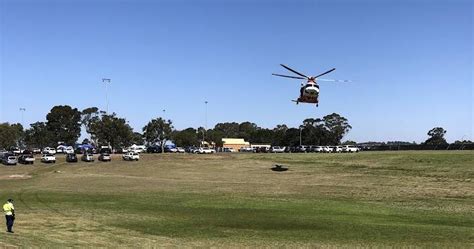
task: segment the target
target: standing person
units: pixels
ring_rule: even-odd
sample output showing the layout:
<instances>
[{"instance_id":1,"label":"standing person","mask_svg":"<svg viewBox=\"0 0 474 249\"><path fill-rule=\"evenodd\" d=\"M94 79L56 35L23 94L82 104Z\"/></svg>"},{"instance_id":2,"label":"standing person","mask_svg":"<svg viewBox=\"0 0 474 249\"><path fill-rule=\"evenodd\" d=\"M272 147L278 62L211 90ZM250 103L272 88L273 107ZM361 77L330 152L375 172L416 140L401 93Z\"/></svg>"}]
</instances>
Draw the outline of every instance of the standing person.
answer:
<instances>
[{"instance_id":1,"label":"standing person","mask_svg":"<svg viewBox=\"0 0 474 249\"><path fill-rule=\"evenodd\" d=\"M8 199L6 204L3 205L3 209L5 213L6 220L7 232L12 233L13 233L12 228L14 223L15 217L15 213L12 199Z\"/></svg>"}]
</instances>

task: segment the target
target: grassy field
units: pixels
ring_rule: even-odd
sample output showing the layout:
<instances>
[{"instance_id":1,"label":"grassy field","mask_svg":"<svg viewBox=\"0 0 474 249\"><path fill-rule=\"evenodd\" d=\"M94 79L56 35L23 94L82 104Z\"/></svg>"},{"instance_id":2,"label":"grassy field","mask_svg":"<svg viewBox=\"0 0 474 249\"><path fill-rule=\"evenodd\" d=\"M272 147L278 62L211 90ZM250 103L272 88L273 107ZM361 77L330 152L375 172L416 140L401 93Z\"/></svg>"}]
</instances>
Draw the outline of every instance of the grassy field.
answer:
<instances>
[{"instance_id":1,"label":"grassy field","mask_svg":"<svg viewBox=\"0 0 474 249\"><path fill-rule=\"evenodd\" d=\"M474 151L411 152L372 152L353 154L229 154L203 155L165 154L143 155L140 162L123 162L118 155L109 164L103 162L67 164L60 154L56 164L41 164L38 159L33 166L19 165L15 167L0 166L0 201L14 198L17 215L14 234L0 233L0 247L16 246L25 247L291 247L417 246L424 247L474 247ZM277 162L289 166L289 172L271 172L270 167Z\"/></svg>"}]
</instances>

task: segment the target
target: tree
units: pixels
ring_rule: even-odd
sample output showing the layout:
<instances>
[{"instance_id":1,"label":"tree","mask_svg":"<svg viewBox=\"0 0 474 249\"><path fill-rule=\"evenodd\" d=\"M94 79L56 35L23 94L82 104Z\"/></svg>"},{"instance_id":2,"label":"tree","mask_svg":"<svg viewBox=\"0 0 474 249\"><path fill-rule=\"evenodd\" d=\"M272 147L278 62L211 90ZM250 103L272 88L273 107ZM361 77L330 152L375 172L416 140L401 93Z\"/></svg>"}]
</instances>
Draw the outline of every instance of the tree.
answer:
<instances>
[{"instance_id":1,"label":"tree","mask_svg":"<svg viewBox=\"0 0 474 249\"><path fill-rule=\"evenodd\" d=\"M161 146L162 152L164 152L164 148L166 144L167 141L171 140L171 139L173 128L171 120L166 121L160 117L160 118L153 119L142 129L145 140L149 145L157 144L157 143Z\"/></svg>"},{"instance_id":2,"label":"tree","mask_svg":"<svg viewBox=\"0 0 474 249\"><path fill-rule=\"evenodd\" d=\"M354 141L350 140L347 140L343 142L342 145L356 145L358 144Z\"/></svg>"},{"instance_id":3,"label":"tree","mask_svg":"<svg viewBox=\"0 0 474 249\"><path fill-rule=\"evenodd\" d=\"M190 127L181 131L173 131L172 137L175 144L179 146L193 146L198 145L198 135L196 129Z\"/></svg>"},{"instance_id":4,"label":"tree","mask_svg":"<svg viewBox=\"0 0 474 249\"><path fill-rule=\"evenodd\" d=\"M302 131L303 144L322 145L327 145L331 142L327 141L331 138L330 132L325 126L325 125L322 119L318 118L317 119L311 118L310 118L303 120Z\"/></svg>"},{"instance_id":5,"label":"tree","mask_svg":"<svg viewBox=\"0 0 474 249\"><path fill-rule=\"evenodd\" d=\"M23 132L23 128L21 124L17 124L1 123L0 126L0 148L3 148L8 149L13 146L18 146L22 145Z\"/></svg>"},{"instance_id":6,"label":"tree","mask_svg":"<svg viewBox=\"0 0 474 249\"><path fill-rule=\"evenodd\" d=\"M283 140L283 143L279 145L290 146L298 146L299 144L299 134L300 130L296 128L290 128L286 130Z\"/></svg>"},{"instance_id":7,"label":"tree","mask_svg":"<svg viewBox=\"0 0 474 249\"><path fill-rule=\"evenodd\" d=\"M125 147L131 145L133 133L132 129L124 118L118 118L115 113L110 115L102 113L102 116L95 118L91 121L90 127L91 135L97 138L97 145L103 145L112 146L112 148L116 148Z\"/></svg>"},{"instance_id":8,"label":"tree","mask_svg":"<svg viewBox=\"0 0 474 249\"><path fill-rule=\"evenodd\" d=\"M286 141L287 138L286 133L288 129L288 126L284 124L279 124L281 125L277 125L273 130L273 137L271 143L273 145L283 145L288 144L288 141Z\"/></svg>"},{"instance_id":9,"label":"tree","mask_svg":"<svg viewBox=\"0 0 474 249\"><path fill-rule=\"evenodd\" d=\"M32 147L43 148L50 145L52 143L53 139L51 135L51 133L47 128L46 123L42 122L36 122L32 124L31 123L31 128L27 129L25 132L25 142L27 146Z\"/></svg>"},{"instance_id":10,"label":"tree","mask_svg":"<svg viewBox=\"0 0 474 249\"><path fill-rule=\"evenodd\" d=\"M51 110L46 117L47 121L46 125L49 132L50 131L54 142L58 142L60 141L65 143L71 145L75 144L80 135L81 129L81 113L75 108L74 109L67 105L63 106L54 106Z\"/></svg>"},{"instance_id":11,"label":"tree","mask_svg":"<svg viewBox=\"0 0 474 249\"><path fill-rule=\"evenodd\" d=\"M256 132L260 129L255 123L247 122L241 122L243 123L239 124L239 133L238 138L242 138L246 141L253 142L253 138Z\"/></svg>"},{"instance_id":12,"label":"tree","mask_svg":"<svg viewBox=\"0 0 474 249\"><path fill-rule=\"evenodd\" d=\"M352 129L352 126L350 126L347 119L343 117L336 113L332 113L332 114L324 116L322 120L324 121L324 126L330 133L329 142L334 145L340 144L341 139Z\"/></svg>"},{"instance_id":13,"label":"tree","mask_svg":"<svg viewBox=\"0 0 474 249\"><path fill-rule=\"evenodd\" d=\"M144 138L142 134L138 132L133 132L131 138L131 143L134 144L140 145L144 144Z\"/></svg>"},{"instance_id":14,"label":"tree","mask_svg":"<svg viewBox=\"0 0 474 249\"><path fill-rule=\"evenodd\" d=\"M81 124L85 127L86 131L91 137L92 141L93 140L95 139L92 134L91 131L91 123L99 118L100 113L98 108L96 107L91 107L84 109L81 113Z\"/></svg>"},{"instance_id":15,"label":"tree","mask_svg":"<svg viewBox=\"0 0 474 249\"><path fill-rule=\"evenodd\" d=\"M444 137L447 131L445 130L441 127L436 127L432 129L426 134L431 137L427 139L424 144L431 145L446 145L447 143L447 142Z\"/></svg>"}]
</instances>

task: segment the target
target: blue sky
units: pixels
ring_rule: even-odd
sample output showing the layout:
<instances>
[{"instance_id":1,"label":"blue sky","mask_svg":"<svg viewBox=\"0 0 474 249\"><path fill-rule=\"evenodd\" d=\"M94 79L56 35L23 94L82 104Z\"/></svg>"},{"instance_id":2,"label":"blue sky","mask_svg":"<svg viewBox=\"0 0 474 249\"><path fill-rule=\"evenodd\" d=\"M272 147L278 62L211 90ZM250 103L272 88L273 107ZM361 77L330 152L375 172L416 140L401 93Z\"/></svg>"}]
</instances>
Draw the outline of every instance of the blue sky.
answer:
<instances>
[{"instance_id":1,"label":"blue sky","mask_svg":"<svg viewBox=\"0 0 474 249\"><path fill-rule=\"evenodd\" d=\"M227 121L251 121L268 128L283 123L296 127L305 118L322 116L335 112L347 117L353 128L346 138L361 142L395 140L424 142L428 130L436 126L445 127L449 141L464 138L473 139L473 3L469 1L212 1L107 1L45 1L0 0L0 57L0 122L21 122L20 106L26 108L24 123L43 121L51 106L68 104L79 109L94 106L105 109L105 88L101 81L104 77L112 80L109 90L109 110L127 119L137 132L151 119L162 115L173 120L177 129L203 126L205 121L204 100L208 101L208 127ZM320 106L295 104L289 101L297 97L300 81L271 77L271 73L286 73L279 63L287 64L308 74L317 74L333 67L338 69L326 77L353 80L350 84L321 83Z\"/></svg>"}]
</instances>

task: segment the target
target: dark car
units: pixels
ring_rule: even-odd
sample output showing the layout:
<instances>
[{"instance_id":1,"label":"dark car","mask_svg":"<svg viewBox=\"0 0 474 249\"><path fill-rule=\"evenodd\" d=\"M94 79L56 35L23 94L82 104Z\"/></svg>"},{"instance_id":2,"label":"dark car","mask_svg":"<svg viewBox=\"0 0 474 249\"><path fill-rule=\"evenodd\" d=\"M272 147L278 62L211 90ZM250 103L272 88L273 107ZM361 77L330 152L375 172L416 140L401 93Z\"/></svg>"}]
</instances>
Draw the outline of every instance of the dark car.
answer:
<instances>
[{"instance_id":1,"label":"dark car","mask_svg":"<svg viewBox=\"0 0 474 249\"><path fill-rule=\"evenodd\" d=\"M89 153L84 153L81 158L81 161L88 162L94 162L94 159L93 154Z\"/></svg>"},{"instance_id":2,"label":"dark car","mask_svg":"<svg viewBox=\"0 0 474 249\"><path fill-rule=\"evenodd\" d=\"M307 148L309 147L306 146L298 146L295 148L295 152L300 153L302 153L307 152Z\"/></svg>"},{"instance_id":3,"label":"dark car","mask_svg":"<svg viewBox=\"0 0 474 249\"><path fill-rule=\"evenodd\" d=\"M160 146L151 146L147 148L147 153L161 153L162 151Z\"/></svg>"},{"instance_id":4,"label":"dark car","mask_svg":"<svg viewBox=\"0 0 474 249\"><path fill-rule=\"evenodd\" d=\"M35 160L34 156L32 155L34 154L23 154L18 157L18 163L23 164L33 164Z\"/></svg>"},{"instance_id":5,"label":"dark car","mask_svg":"<svg viewBox=\"0 0 474 249\"><path fill-rule=\"evenodd\" d=\"M70 153L66 155L66 162L78 162L78 159L76 154L74 153Z\"/></svg>"},{"instance_id":6,"label":"dark car","mask_svg":"<svg viewBox=\"0 0 474 249\"><path fill-rule=\"evenodd\" d=\"M177 149L175 147L165 146L164 151L166 153L177 153Z\"/></svg>"},{"instance_id":7,"label":"dark car","mask_svg":"<svg viewBox=\"0 0 474 249\"><path fill-rule=\"evenodd\" d=\"M111 161L111 157L109 153L101 153L99 157L98 158L99 161L104 161L102 162Z\"/></svg>"},{"instance_id":8,"label":"dark car","mask_svg":"<svg viewBox=\"0 0 474 249\"><path fill-rule=\"evenodd\" d=\"M193 146L189 146L185 148L185 152L190 153L195 153L198 149L197 147Z\"/></svg>"}]
</instances>

